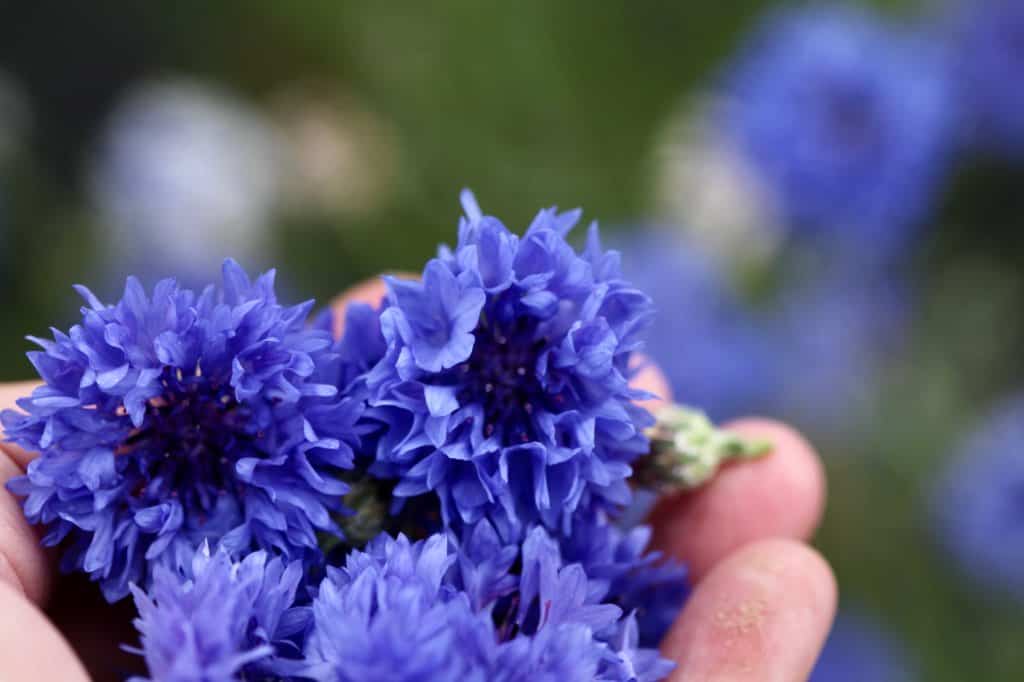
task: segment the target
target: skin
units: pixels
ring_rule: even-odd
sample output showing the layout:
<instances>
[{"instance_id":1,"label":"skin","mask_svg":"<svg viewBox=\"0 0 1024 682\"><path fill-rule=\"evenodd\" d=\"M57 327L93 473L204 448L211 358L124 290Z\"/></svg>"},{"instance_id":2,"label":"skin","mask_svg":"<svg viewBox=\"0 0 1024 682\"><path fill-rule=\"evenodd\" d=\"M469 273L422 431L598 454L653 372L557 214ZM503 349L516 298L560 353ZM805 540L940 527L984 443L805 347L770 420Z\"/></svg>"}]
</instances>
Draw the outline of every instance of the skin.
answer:
<instances>
[{"instance_id":1,"label":"skin","mask_svg":"<svg viewBox=\"0 0 1024 682\"><path fill-rule=\"evenodd\" d=\"M708 485L695 492L666 497L655 508L651 516L657 548L688 562L695 585L691 599L661 646L663 654L679 663L671 682L802 682L808 677L830 627L836 607L837 587L826 561L806 544L821 520L825 499L825 480L821 463L811 446L790 427L765 419L744 419L728 426L750 436L768 439L774 446L770 456L725 467ZM62 680L68 682L93 679L123 679L124 672L138 670L140 659L119 652L117 644L137 641L129 622L133 611L130 600L111 607L101 602L96 588L77 576L56 578L55 556L40 547L36 530L28 525L15 498L2 487L0 495L0 653L4 681ZM0 484L21 473L34 456L8 443L0 443ZM377 303L383 295L383 284L377 279L358 285L331 303L339 313L352 301ZM649 365L637 378L636 384L661 397L671 395L659 370ZM35 384L26 382L0 385L0 408L14 407L16 399L29 393Z\"/></svg>"}]
</instances>

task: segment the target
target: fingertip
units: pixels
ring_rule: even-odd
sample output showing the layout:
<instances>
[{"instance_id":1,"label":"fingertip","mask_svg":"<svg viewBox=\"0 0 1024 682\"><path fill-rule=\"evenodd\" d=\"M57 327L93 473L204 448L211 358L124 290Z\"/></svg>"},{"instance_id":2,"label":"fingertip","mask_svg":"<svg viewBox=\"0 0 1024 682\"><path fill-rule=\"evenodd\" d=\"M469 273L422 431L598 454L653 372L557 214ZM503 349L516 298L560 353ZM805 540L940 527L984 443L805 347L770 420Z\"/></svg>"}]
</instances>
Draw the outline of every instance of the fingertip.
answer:
<instances>
[{"instance_id":1,"label":"fingertip","mask_svg":"<svg viewBox=\"0 0 1024 682\"><path fill-rule=\"evenodd\" d=\"M0 676L6 682L28 682L34 680L86 681L90 678L65 639L37 608L31 603L16 588L0 581L0 613L4 614L0 621L0 656L3 672Z\"/></svg>"},{"instance_id":2,"label":"fingertip","mask_svg":"<svg viewBox=\"0 0 1024 682\"><path fill-rule=\"evenodd\" d=\"M655 545L689 564L694 579L699 580L721 559L742 546L766 537L785 537L801 540L809 539L821 521L825 500L825 480L823 467L813 449L802 436L788 426L766 419L744 419L726 426L748 437L766 440L773 446L770 452L759 459L734 463L723 468L710 483L698 490L670 496L659 501L651 515Z\"/></svg>"},{"instance_id":3,"label":"fingertip","mask_svg":"<svg viewBox=\"0 0 1024 682\"><path fill-rule=\"evenodd\" d=\"M838 592L834 575L822 556L806 545L790 539L777 538L763 540L744 547L723 560L698 587L662 645L663 654L681 664L671 679L677 682L704 680L802 680L807 678L823 645L835 613Z\"/></svg>"},{"instance_id":4,"label":"fingertip","mask_svg":"<svg viewBox=\"0 0 1024 682\"><path fill-rule=\"evenodd\" d=\"M332 333L336 339L340 339L344 333L345 317L346 308L353 303L363 303L373 306L378 306L386 294L386 286L382 276L377 276L361 282L348 289L332 299L330 305L333 315Z\"/></svg>"},{"instance_id":5,"label":"fingertip","mask_svg":"<svg viewBox=\"0 0 1024 682\"><path fill-rule=\"evenodd\" d=\"M36 531L29 524L23 513L19 502L5 487L9 480L24 473L18 466L4 455L4 451L0 447L0 579L36 603L43 603L50 591L52 576L52 564L51 559L41 545Z\"/></svg>"},{"instance_id":6,"label":"fingertip","mask_svg":"<svg viewBox=\"0 0 1024 682\"><path fill-rule=\"evenodd\" d=\"M729 422L723 427L753 440L768 442L779 461L779 475L785 477L785 487L794 500L799 500L799 510L803 513L794 515L792 520L796 534L788 536L803 539L810 538L820 524L825 511L827 496L827 477L823 461L813 446L801 433L788 424L767 418L750 417Z\"/></svg>"}]
</instances>

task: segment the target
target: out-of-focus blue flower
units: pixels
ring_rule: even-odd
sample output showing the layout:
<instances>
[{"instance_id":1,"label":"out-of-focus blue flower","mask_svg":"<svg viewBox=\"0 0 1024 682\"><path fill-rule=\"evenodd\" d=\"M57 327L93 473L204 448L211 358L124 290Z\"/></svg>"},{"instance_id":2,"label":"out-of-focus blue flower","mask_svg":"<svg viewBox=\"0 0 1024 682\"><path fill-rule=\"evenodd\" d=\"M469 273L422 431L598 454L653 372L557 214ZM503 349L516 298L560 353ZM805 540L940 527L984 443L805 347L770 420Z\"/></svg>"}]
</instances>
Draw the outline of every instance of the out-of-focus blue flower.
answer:
<instances>
[{"instance_id":1,"label":"out-of-focus blue flower","mask_svg":"<svg viewBox=\"0 0 1024 682\"><path fill-rule=\"evenodd\" d=\"M629 463L648 448L643 429L652 422L650 415L632 402L642 395L628 386L634 351L639 350L651 313L650 299L621 278L617 254L602 250L596 228L592 228L585 252L578 254L565 240L581 213L541 210L522 239L511 233L498 219L482 214L472 195L466 192L457 248L444 250L424 268L422 281L388 280L389 293L380 319L388 353L368 375L373 416L387 426L376 453L375 474L401 478L394 495L406 498L436 491L446 521L471 523L487 515L515 526L539 520L551 527L567 527L577 509L625 504L629 499Z\"/></svg>"},{"instance_id":2,"label":"out-of-focus blue flower","mask_svg":"<svg viewBox=\"0 0 1024 682\"><path fill-rule=\"evenodd\" d=\"M901 350L909 318L909 297L906 284L897 277L880 270L848 272L839 264L831 273L788 285L781 290L777 309L767 318L761 335L782 386L769 405L771 412L792 420L810 431L840 431L853 425L868 403L885 367Z\"/></svg>"},{"instance_id":3,"label":"out-of-focus blue flower","mask_svg":"<svg viewBox=\"0 0 1024 682\"><path fill-rule=\"evenodd\" d=\"M834 624L828 639L808 682L911 682L915 677L899 642L880 628L866 619L853 613L841 612Z\"/></svg>"},{"instance_id":4,"label":"out-of-focus blue flower","mask_svg":"<svg viewBox=\"0 0 1024 682\"><path fill-rule=\"evenodd\" d=\"M163 276L171 275L188 284L209 281L223 257L230 256L257 263L265 262L267 254L267 226L278 199L281 172L280 144L271 125L259 113L221 91L187 80L150 83L132 93L114 112L100 146L92 177L92 191L104 218L103 225L110 230L107 252L114 261L110 264L117 272L145 269Z\"/></svg>"},{"instance_id":5,"label":"out-of-focus blue flower","mask_svg":"<svg viewBox=\"0 0 1024 682\"><path fill-rule=\"evenodd\" d=\"M952 123L949 87L940 51L932 42L887 28L863 11L841 5L784 11L769 18L728 78L723 125L749 163L774 194L785 219L804 230L837 235L850 246L884 255L904 243L909 228L920 221L930 205L938 181L943 178Z\"/></svg>"},{"instance_id":6,"label":"out-of-focus blue flower","mask_svg":"<svg viewBox=\"0 0 1024 682\"><path fill-rule=\"evenodd\" d=\"M761 409L779 393L769 348L758 329L758 322L740 302L725 275L716 268L715 261L693 246L677 231L661 228L645 228L627 234L614 242L622 254L626 277L653 299L656 314L644 349L669 380L676 400L699 407L715 419L733 417Z\"/></svg>"},{"instance_id":7,"label":"out-of-focus blue flower","mask_svg":"<svg viewBox=\"0 0 1024 682\"><path fill-rule=\"evenodd\" d=\"M1019 156L1024 153L1024 90L1019 85L1024 68L1024 5L1018 0L967 0L959 5L951 63L954 77L960 89L960 102L968 129L969 141L979 142L997 151L1003 151Z\"/></svg>"},{"instance_id":8,"label":"out-of-focus blue flower","mask_svg":"<svg viewBox=\"0 0 1024 682\"><path fill-rule=\"evenodd\" d=\"M783 282L773 294L772 305L760 310L743 300L715 263L675 230L647 228L624 234L618 241L630 281L650 295L655 304L655 316L645 349L670 382L676 400L700 407L717 420L760 412L792 418L811 430L833 429L848 422L866 397L884 364L899 349L908 318L909 296L905 282L885 268L871 267L859 260L845 261L842 253L826 252L829 271Z\"/></svg>"},{"instance_id":9,"label":"out-of-focus blue flower","mask_svg":"<svg viewBox=\"0 0 1024 682\"><path fill-rule=\"evenodd\" d=\"M45 383L2 417L8 438L42 454L30 464L26 476L10 481L10 489L23 497L28 520L50 527L43 543L51 546L67 540L64 568L83 570L101 583L108 600L127 595L129 581L147 585L150 568L161 563L178 571L190 561L195 549L207 538L234 553L270 548L292 559L319 560L317 531L340 532L330 515L341 510L341 496L347 489L334 472L352 466L355 426L363 403L339 394L338 384L347 373L328 333L304 327L312 302L290 307L277 303L271 271L252 282L237 263L226 261L220 291L210 286L199 295L165 279L148 295L136 278L129 278L123 298L114 305L104 304L83 286L78 289L87 302L82 321L66 333L55 330L53 340L33 339L43 348L28 355Z\"/></svg>"},{"instance_id":10,"label":"out-of-focus blue flower","mask_svg":"<svg viewBox=\"0 0 1024 682\"><path fill-rule=\"evenodd\" d=\"M1024 395L1008 400L966 438L952 462L932 502L941 540L968 576L978 585L999 592L1005 592L1024 599L1024 481L1024 460L1020 455L1024 434Z\"/></svg>"},{"instance_id":11,"label":"out-of-focus blue flower","mask_svg":"<svg viewBox=\"0 0 1024 682\"><path fill-rule=\"evenodd\" d=\"M280 558L270 559L265 552L255 552L236 564L225 550L213 551L205 544L196 553L186 575L159 565L155 570L151 590L147 593L133 585L132 590L139 613L135 623L141 635L141 648L131 650L144 655L152 682L193 682L200 680L219 682L241 679L261 679L275 670L275 656L295 656L292 638L305 629L310 619L309 608L292 607L303 571L300 563L284 564Z\"/></svg>"}]
</instances>

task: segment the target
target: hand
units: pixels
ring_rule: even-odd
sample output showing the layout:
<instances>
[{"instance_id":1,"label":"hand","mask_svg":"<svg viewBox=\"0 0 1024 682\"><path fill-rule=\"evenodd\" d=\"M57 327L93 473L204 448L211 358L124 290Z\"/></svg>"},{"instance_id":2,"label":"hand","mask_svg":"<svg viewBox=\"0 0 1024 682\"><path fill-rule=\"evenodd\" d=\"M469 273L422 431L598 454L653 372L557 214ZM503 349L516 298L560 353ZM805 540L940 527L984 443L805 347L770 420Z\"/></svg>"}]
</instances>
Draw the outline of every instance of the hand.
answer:
<instances>
[{"instance_id":1,"label":"hand","mask_svg":"<svg viewBox=\"0 0 1024 682\"><path fill-rule=\"evenodd\" d=\"M688 563L695 586L691 597L661 647L663 655L679 663L671 682L806 682L832 625L838 592L832 572L823 558L804 543L815 531L824 509L825 483L822 465L808 443L789 427L769 420L747 419L727 425L729 429L773 443L773 452L761 459L728 465L703 489L662 499L651 514L656 547ZM663 379L654 371L641 378L646 389L667 396Z\"/></svg>"},{"instance_id":2,"label":"hand","mask_svg":"<svg viewBox=\"0 0 1024 682\"><path fill-rule=\"evenodd\" d=\"M680 662L672 682L738 681L795 682L806 680L828 632L835 608L837 586L824 559L803 543L815 531L824 507L825 482L822 467L812 449L800 436L783 425L763 420L744 420L731 426L739 431L774 443L774 453L760 460L728 466L703 490L662 499L652 514L656 546L688 563L695 585L690 601L662 645L664 655ZM96 680L122 679L129 668L137 668L142 661L127 659L117 646L136 641L129 623L133 610L129 599L111 607L103 603L98 590L81 576L63 577L55 584L55 555L40 547L37 533L25 520L18 500L3 488L0 492L0 657L3 682L50 680L76 682L89 679L87 667ZM33 454L0 442L0 486L23 472ZM379 279L355 287L332 304L340 313L350 301L379 302L384 290ZM16 399L31 392L32 383L0 384L0 409L14 407ZM637 383L655 394L669 396L664 379L653 367L638 377ZM343 315L338 314L335 334L342 333ZM49 601L52 607L46 615L40 608Z\"/></svg>"}]
</instances>

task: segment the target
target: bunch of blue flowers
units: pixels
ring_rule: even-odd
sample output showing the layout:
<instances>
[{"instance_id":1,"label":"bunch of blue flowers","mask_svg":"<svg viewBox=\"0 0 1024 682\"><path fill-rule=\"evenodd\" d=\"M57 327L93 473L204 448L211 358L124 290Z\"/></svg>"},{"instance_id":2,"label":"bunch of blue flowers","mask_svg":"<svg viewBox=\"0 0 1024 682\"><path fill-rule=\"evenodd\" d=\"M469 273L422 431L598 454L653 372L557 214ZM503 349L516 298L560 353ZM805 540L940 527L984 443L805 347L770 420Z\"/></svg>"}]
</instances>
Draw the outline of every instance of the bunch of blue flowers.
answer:
<instances>
[{"instance_id":1,"label":"bunch of blue flowers","mask_svg":"<svg viewBox=\"0 0 1024 682\"><path fill-rule=\"evenodd\" d=\"M152 681L201 680L659 680L673 669L654 649L687 595L685 568L647 550L650 529L620 525L634 469L656 459L657 467L642 479L662 485L697 480L685 457L697 457L704 481L708 452L672 452L673 435L708 422L674 410L671 422L660 423L636 402L651 396L630 386L653 309L649 298L621 277L618 254L603 249L595 226L579 252L566 239L580 212L541 211L521 238L481 210L467 191L456 246L441 249L417 280L387 279L388 296L379 307L350 306L341 340L333 339L330 313L308 323L312 302L291 306L277 302L272 271L252 281L235 262L224 263L222 284L196 293L165 279L148 292L131 277L121 300L111 306L79 287L86 302L79 325L35 341L42 349L28 354L44 383L2 418L9 439L39 453L24 476L11 482L30 520L47 528L43 543L62 548L65 570L87 572L111 601L134 595L140 644Z\"/></svg>"}]
</instances>

